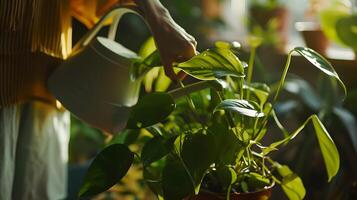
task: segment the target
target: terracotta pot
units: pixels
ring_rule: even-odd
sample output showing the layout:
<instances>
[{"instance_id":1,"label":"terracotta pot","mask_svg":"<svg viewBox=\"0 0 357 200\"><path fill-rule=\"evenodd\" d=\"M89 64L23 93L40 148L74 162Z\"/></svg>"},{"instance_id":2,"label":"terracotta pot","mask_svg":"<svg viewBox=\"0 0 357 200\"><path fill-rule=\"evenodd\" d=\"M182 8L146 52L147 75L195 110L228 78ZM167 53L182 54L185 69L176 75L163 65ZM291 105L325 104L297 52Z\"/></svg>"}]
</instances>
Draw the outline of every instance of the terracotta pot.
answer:
<instances>
[{"instance_id":1,"label":"terracotta pot","mask_svg":"<svg viewBox=\"0 0 357 200\"><path fill-rule=\"evenodd\" d=\"M230 198L232 200L269 200L271 196L273 186L274 186L274 184L271 186L266 188L258 191L246 193L231 193ZM186 198L185 200L225 200L226 198L226 194L220 194L214 193L207 191L201 191L198 195L191 197Z\"/></svg>"},{"instance_id":2,"label":"terracotta pot","mask_svg":"<svg viewBox=\"0 0 357 200\"><path fill-rule=\"evenodd\" d=\"M252 22L250 28L251 28L256 25L262 26L261 27L265 30L269 29L268 28L268 22L273 19L277 19L277 31L279 36L281 40L280 48L284 48L287 42L288 38L288 28L289 13L287 8L282 6L274 9L268 9L258 6L253 6L251 7L250 8L250 17Z\"/></svg>"},{"instance_id":3,"label":"terracotta pot","mask_svg":"<svg viewBox=\"0 0 357 200\"><path fill-rule=\"evenodd\" d=\"M297 22L295 25L296 29L300 32L305 42L306 46L314 50L323 55L327 55L326 54L329 44L329 42L327 38L321 29L318 23L314 22Z\"/></svg>"},{"instance_id":4,"label":"terracotta pot","mask_svg":"<svg viewBox=\"0 0 357 200\"><path fill-rule=\"evenodd\" d=\"M222 12L222 7L220 2L218 1L220 0L201 0L201 5L203 17L204 17L208 19L215 19L220 17Z\"/></svg>"}]
</instances>

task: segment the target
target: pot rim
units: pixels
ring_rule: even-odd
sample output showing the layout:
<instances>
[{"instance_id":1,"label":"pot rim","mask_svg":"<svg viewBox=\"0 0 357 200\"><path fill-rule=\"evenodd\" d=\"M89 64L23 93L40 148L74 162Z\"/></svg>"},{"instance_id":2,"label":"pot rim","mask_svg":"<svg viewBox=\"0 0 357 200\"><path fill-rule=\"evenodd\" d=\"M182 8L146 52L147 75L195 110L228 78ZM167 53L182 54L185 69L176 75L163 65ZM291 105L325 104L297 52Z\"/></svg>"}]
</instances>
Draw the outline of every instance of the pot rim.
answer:
<instances>
[{"instance_id":1,"label":"pot rim","mask_svg":"<svg viewBox=\"0 0 357 200\"><path fill-rule=\"evenodd\" d=\"M272 189L275 185L275 181L273 180L271 184L272 185L266 186L265 187L255 191L243 193L233 192L231 192L231 194L238 195L246 195L253 194L261 192ZM207 194L215 195L224 196L227 194L225 193L217 193L204 189L201 190L201 191Z\"/></svg>"}]
</instances>

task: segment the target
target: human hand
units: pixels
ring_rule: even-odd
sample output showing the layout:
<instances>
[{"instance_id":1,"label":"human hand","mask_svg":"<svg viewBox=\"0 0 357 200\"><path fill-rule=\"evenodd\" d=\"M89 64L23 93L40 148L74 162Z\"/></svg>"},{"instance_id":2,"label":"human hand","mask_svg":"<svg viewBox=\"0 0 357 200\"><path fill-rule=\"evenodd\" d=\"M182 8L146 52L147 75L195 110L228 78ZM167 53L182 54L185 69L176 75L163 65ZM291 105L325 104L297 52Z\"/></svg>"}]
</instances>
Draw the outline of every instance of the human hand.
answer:
<instances>
[{"instance_id":1,"label":"human hand","mask_svg":"<svg viewBox=\"0 0 357 200\"><path fill-rule=\"evenodd\" d=\"M186 73L180 73L176 75L173 69L173 63L178 62L183 62L187 60L196 55L196 47L197 43L194 37L187 33L185 30L175 23L173 19L169 16L162 17L163 22L162 22L156 26L152 27L152 33L162 61L165 70L165 74L171 79L175 81L183 79Z\"/></svg>"},{"instance_id":2,"label":"human hand","mask_svg":"<svg viewBox=\"0 0 357 200\"><path fill-rule=\"evenodd\" d=\"M144 17L148 23L152 33L155 40L156 45L160 54L161 60L165 70L165 74L171 79L175 81L183 79L186 73L180 72L177 76L173 69L173 63L178 62L183 62L187 60L196 55L196 47L197 43L194 37L189 34L173 20L168 11L161 4L158 0L153 0L151 1L140 1L143 3L136 1Z\"/></svg>"}]
</instances>

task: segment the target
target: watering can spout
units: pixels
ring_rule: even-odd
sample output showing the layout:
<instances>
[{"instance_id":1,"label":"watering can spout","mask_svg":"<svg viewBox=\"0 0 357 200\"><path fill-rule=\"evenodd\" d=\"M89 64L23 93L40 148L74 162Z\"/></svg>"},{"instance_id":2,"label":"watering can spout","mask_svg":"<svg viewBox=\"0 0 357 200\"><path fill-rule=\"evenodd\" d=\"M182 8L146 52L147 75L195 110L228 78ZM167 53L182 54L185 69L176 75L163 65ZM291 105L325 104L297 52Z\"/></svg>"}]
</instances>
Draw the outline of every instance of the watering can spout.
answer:
<instances>
[{"instance_id":1,"label":"watering can spout","mask_svg":"<svg viewBox=\"0 0 357 200\"><path fill-rule=\"evenodd\" d=\"M118 23L124 14L130 13L139 14L134 10L127 7L116 7L103 16L97 24L76 44L72 53L67 60L62 63L51 75L48 81L48 88L63 105L76 116L91 125L111 133L116 133L124 129L129 116L130 107L136 104L138 99L141 82L141 78L133 78L134 65L134 61L138 59L138 55L120 44L114 41ZM100 37L95 37L104 24L109 18L113 18L110 28L108 38Z\"/></svg>"}]
</instances>

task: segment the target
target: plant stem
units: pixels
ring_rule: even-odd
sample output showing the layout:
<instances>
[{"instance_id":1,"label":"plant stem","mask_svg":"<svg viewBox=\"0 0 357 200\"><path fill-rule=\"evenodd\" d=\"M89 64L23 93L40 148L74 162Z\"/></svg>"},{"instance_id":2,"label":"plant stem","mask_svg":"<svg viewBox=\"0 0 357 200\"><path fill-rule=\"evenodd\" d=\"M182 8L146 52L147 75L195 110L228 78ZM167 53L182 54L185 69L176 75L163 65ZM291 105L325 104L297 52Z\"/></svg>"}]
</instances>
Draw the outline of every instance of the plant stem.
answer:
<instances>
[{"instance_id":1,"label":"plant stem","mask_svg":"<svg viewBox=\"0 0 357 200\"><path fill-rule=\"evenodd\" d=\"M194 179L185 163L181 156L182 146L181 147L182 143L182 138L181 136L183 135L178 136L180 137L180 148L179 152L175 146L175 148L177 155L182 165L187 173L187 175L188 175L191 182L194 190L196 190L196 184Z\"/></svg>"},{"instance_id":2,"label":"plant stem","mask_svg":"<svg viewBox=\"0 0 357 200\"><path fill-rule=\"evenodd\" d=\"M205 127L197 114L197 112L194 104L192 99L191 98L189 94L186 94L186 97L185 97L190 109L194 116L196 120L196 121L200 123L203 129ZM183 83L181 83L183 82L179 80L179 83L182 89L186 88L185 87Z\"/></svg>"},{"instance_id":3,"label":"plant stem","mask_svg":"<svg viewBox=\"0 0 357 200\"><path fill-rule=\"evenodd\" d=\"M235 122L234 122L232 114L228 111L224 111L225 113L226 118L231 128L234 128L235 126ZM219 93L221 92L219 92L215 90L214 90L216 93L221 102L223 101L223 97L221 96L224 96Z\"/></svg>"},{"instance_id":4,"label":"plant stem","mask_svg":"<svg viewBox=\"0 0 357 200\"><path fill-rule=\"evenodd\" d=\"M288 72L288 70L290 66L292 54L293 51L290 51L288 54L287 60L285 66L283 73L281 78L276 92L274 98L272 102L272 106L269 113L270 115L270 111L271 113L273 107L276 102L282 88L284 84L286 76Z\"/></svg>"},{"instance_id":5,"label":"plant stem","mask_svg":"<svg viewBox=\"0 0 357 200\"><path fill-rule=\"evenodd\" d=\"M175 89L168 92L171 96L175 99L181 98L182 96L186 96L190 94L191 93L202 90L208 88L214 88L212 81L199 81L201 82L194 83L189 85L183 86L182 81L180 84L181 88Z\"/></svg>"},{"instance_id":6,"label":"plant stem","mask_svg":"<svg viewBox=\"0 0 357 200\"><path fill-rule=\"evenodd\" d=\"M267 113L264 117L263 122L262 120L262 125L259 130L258 132L258 136L259 134L263 128L264 127L266 126L268 119L269 116L273 109L274 105L276 102L282 88L284 84L286 76L288 72L288 70L290 66L291 59L293 50L291 50L288 54L287 60L285 66L284 71L283 71L281 79L280 79L278 87L273 99L272 103L271 103L272 105L268 112Z\"/></svg>"},{"instance_id":7,"label":"plant stem","mask_svg":"<svg viewBox=\"0 0 357 200\"><path fill-rule=\"evenodd\" d=\"M247 85L250 86L252 78L253 70L254 60L256 52L256 48L254 46L251 50L250 56L249 58L247 79ZM247 90L247 99L249 99L250 95L250 90Z\"/></svg>"}]
</instances>

